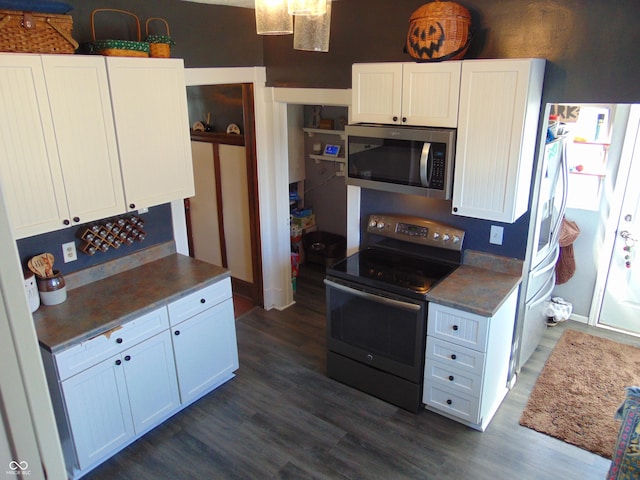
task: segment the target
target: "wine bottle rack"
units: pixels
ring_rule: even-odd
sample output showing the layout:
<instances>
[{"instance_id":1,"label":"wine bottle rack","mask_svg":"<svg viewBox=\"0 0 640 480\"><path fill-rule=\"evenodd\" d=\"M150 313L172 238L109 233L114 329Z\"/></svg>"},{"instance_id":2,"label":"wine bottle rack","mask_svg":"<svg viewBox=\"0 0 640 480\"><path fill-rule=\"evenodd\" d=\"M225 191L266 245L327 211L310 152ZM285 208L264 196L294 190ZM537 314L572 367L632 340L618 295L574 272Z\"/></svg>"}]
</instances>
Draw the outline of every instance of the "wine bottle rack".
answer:
<instances>
[{"instance_id":1,"label":"wine bottle rack","mask_svg":"<svg viewBox=\"0 0 640 480\"><path fill-rule=\"evenodd\" d=\"M79 250L84 253L91 256L101 252L106 252L111 249L117 249L124 245L130 245L136 242L143 242L147 235L143 229L144 225L144 221L139 217L135 215L128 215L105 220L101 222L82 227L77 233L78 238L82 240Z\"/></svg>"}]
</instances>

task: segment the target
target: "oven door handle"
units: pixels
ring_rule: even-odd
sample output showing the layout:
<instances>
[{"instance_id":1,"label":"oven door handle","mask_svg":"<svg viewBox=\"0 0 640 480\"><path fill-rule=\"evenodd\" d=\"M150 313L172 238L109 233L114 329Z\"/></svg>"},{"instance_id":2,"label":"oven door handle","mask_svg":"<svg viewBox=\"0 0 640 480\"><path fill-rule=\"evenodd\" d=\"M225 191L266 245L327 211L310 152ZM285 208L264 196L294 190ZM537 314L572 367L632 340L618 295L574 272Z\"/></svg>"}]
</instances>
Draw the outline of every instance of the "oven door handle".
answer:
<instances>
[{"instance_id":1,"label":"oven door handle","mask_svg":"<svg viewBox=\"0 0 640 480\"><path fill-rule=\"evenodd\" d=\"M366 292L337 283L330 280L324 279L324 283L329 287L346 292L353 295L371 300L380 303L394 307L414 311L418 311L422 308L421 305L388 298Z\"/></svg>"}]
</instances>

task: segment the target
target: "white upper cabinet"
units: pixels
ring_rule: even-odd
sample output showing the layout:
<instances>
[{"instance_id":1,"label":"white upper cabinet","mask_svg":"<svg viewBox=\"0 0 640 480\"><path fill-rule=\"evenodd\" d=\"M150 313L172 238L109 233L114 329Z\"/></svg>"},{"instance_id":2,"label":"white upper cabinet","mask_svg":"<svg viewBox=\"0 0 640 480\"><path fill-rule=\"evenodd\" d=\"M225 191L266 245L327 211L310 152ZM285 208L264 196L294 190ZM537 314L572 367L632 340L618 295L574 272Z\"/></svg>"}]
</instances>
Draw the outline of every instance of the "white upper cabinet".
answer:
<instances>
[{"instance_id":1,"label":"white upper cabinet","mask_svg":"<svg viewBox=\"0 0 640 480\"><path fill-rule=\"evenodd\" d=\"M476 60L463 62L462 69L453 196L453 214L507 223L512 223L527 211L545 66L545 59L507 59L503 60Z\"/></svg>"},{"instance_id":2,"label":"white upper cabinet","mask_svg":"<svg viewBox=\"0 0 640 480\"><path fill-rule=\"evenodd\" d=\"M50 105L54 121L55 132L72 223L84 223L121 213L124 206L124 196L106 71L103 59L89 56L77 58L65 55L42 56Z\"/></svg>"},{"instance_id":3,"label":"white upper cabinet","mask_svg":"<svg viewBox=\"0 0 640 480\"><path fill-rule=\"evenodd\" d=\"M179 59L150 59L106 57L119 152L127 206L131 211L195 195L183 60Z\"/></svg>"},{"instance_id":4,"label":"white upper cabinet","mask_svg":"<svg viewBox=\"0 0 640 480\"><path fill-rule=\"evenodd\" d=\"M80 57L60 55L41 56L37 55L0 54L0 177L15 235L20 238L63 228L68 225L87 222L123 212L124 200L104 62L100 57Z\"/></svg>"},{"instance_id":5,"label":"white upper cabinet","mask_svg":"<svg viewBox=\"0 0 640 480\"><path fill-rule=\"evenodd\" d=\"M457 123L461 62L456 61L433 63L388 63L354 64L352 71L352 120L356 122L443 127L456 127Z\"/></svg>"},{"instance_id":6,"label":"white upper cabinet","mask_svg":"<svg viewBox=\"0 0 640 480\"><path fill-rule=\"evenodd\" d=\"M193 196L194 187L183 63L181 59L109 58L100 56L19 54L3 53L0 57L0 179L16 239L27 237L136 210Z\"/></svg>"}]
</instances>

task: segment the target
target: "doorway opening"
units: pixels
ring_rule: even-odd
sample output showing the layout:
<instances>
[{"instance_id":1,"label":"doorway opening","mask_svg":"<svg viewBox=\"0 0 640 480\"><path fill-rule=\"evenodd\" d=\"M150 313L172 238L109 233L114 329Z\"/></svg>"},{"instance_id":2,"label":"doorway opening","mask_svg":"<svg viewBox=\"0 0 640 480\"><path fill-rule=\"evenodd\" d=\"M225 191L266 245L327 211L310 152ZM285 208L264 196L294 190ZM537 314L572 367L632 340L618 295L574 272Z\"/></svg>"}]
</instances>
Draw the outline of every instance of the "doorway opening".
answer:
<instances>
[{"instance_id":1,"label":"doorway opening","mask_svg":"<svg viewBox=\"0 0 640 480\"><path fill-rule=\"evenodd\" d=\"M237 317L254 306L264 306L261 252L257 162L255 132L254 94L252 83L237 84L187 86L187 93L191 128L192 148L196 195L185 200L185 212L190 256L229 269L231 273L232 286Z\"/></svg>"},{"instance_id":2,"label":"doorway opening","mask_svg":"<svg viewBox=\"0 0 640 480\"><path fill-rule=\"evenodd\" d=\"M345 129L349 109L345 106L333 106L290 104L287 107L288 129L290 228L293 294L295 299L298 283L309 277L299 274L300 268L323 271L326 266L344 257L346 253L347 209L347 188L345 180L346 165L345 150Z\"/></svg>"},{"instance_id":3,"label":"doorway opening","mask_svg":"<svg viewBox=\"0 0 640 480\"><path fill-rule=\"evenodd\" d=\"M636 235L633 222L624 222L625 214L636 219L637 198L628 184L627 179L633 178L632 159L639 154L635 148L637 141L640 106L624 104L555 104L550 107L551 124L556 120L565 130L567 147L566 151L569 173L567 209L564 216L578 225L580 232L573 245L576 267L575 274L565 283L555 286L551 297L561 297L573 305L573 319L597 326L616 329L628 333L634 333L624 319L629 317L628 313L612 310L608 313L611 306L634 302L632 293L624 298L618 293L639 291L638 286L634 287L633 264L629 269L625 263L633 255L623 249L632 241L619 235L626 230L632 236ZM613 291L617 291L615 300L603 301ZM614 265L623 267L616 273ZM636 333L640 333L638 324Z\"/></svg>"}]
</instances>

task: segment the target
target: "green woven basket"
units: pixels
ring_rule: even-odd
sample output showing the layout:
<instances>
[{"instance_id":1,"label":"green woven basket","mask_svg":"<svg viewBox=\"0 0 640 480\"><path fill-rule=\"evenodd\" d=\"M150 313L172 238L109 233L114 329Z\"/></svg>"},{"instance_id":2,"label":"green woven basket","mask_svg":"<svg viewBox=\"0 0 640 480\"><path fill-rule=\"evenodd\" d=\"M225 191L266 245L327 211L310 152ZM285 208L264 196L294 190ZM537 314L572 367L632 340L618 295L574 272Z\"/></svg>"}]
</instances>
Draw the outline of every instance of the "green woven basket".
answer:
<instances>
[{"instance_id":1,"label":"green woven basket","mask_svg":"<svg viewBox=\"0 0 640 480\"><path fill-rule=\"evenodd\" d=\"M92 41L92 50L96 53L108 56L145 57L149 57L150 53L150 46L148 42L141 41L141 31L139 18L134 14L127 11L116 9L108 9L96 9L92 12L91 19ZM94 18L96 13L105 11L121 13L129 15L135 19L137 28L137 41L131 40L115 40L111 39L105 40L96 40L95 29L95 23Z\"/></svg>"}]
</instances>

